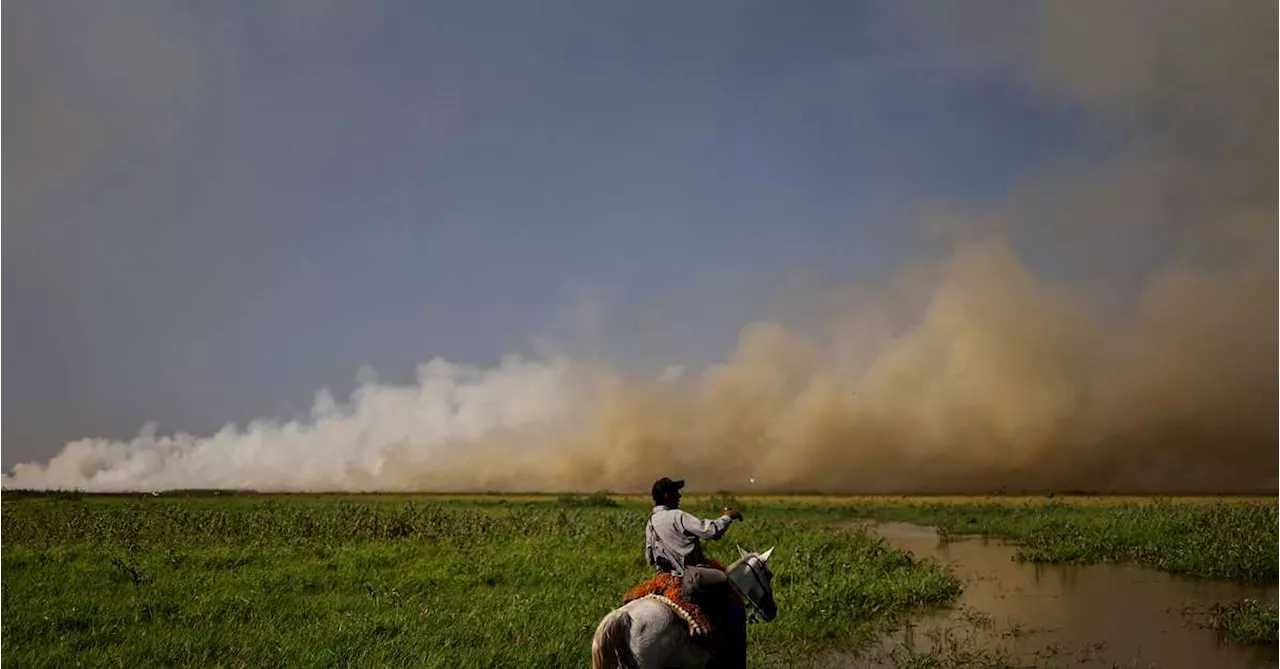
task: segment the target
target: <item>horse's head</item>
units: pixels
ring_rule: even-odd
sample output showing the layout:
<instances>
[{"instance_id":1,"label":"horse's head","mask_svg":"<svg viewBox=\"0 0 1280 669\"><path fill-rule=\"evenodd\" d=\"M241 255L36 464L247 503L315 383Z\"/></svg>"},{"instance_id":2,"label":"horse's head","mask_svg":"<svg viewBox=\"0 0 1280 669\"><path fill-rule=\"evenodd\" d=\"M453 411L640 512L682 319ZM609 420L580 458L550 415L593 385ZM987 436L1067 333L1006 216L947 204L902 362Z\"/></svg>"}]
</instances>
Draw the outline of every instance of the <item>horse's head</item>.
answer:
<instances>
[{"instance_id":1,"label":"horse's head","mask_svg":"<svg viewBox=\"0 0 1280 669\"><path fill-rule=\"evenodd\" d=\"M766 621L771 621L776 617L777 609L772 590L772 573L768 563L773 551L773 547L760 554L744 550L739 546L740 559L727 569L729 579L735 588L759 614Z\"/></svg>"}]
</instances>

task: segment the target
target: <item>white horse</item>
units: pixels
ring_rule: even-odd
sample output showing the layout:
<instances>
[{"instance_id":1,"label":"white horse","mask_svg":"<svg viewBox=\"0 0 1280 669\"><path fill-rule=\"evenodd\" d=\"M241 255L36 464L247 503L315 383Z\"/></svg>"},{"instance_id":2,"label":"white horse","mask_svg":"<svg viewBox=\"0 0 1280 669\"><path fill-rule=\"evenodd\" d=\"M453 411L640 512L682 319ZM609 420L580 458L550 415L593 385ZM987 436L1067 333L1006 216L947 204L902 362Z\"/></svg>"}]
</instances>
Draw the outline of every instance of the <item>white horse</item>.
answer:
<instances>
[{"instance_id":1,"label":"white horse","mask_svg":"<svg viewBox=\"0 0 1280 669\"><path fill-rule=\"evenodd\" d=\"M672 667L699 669L705 668L712 658L711 652L694 641L689 632L688 624L662 598L644 597L632 601L606 615L598 625L592 643L592 669L661 669ZM746 551L739 547L740 558L727 569L729 581L742 597L747 608L764 621L772 621L777 613L772 590L772 574L768 564L773 547L761 554Z\"/></svg>"}]
</instances>

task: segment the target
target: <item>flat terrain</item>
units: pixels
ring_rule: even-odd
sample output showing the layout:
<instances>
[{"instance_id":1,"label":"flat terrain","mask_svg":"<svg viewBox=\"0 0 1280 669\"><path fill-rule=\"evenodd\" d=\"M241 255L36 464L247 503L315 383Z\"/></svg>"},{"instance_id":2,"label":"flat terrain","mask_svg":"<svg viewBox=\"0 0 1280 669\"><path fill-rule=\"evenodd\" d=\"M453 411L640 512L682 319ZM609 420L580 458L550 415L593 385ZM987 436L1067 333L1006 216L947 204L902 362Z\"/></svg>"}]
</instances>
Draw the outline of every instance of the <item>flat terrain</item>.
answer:
<instances>
[{"instance_id":1,"label":"flat terrain","mask_svg":"<svg viewBox=\"0 0 1280 669\"><path fill-rule=\"evenodd\" d=\"M587 660L591 631L624 591L651 573L641 560L646 505L601 506L603 500L575 499L530 501L323 497L86 497L82 499L6 498L3 520L5 666L148 665L533 667L582 666ZM959 582L938 568L920 564L866 536L833 530L830 512L770 509L733 528L727 539L709 548L726 563L735 554L734 542L762 550L775 543L781 556L776 582L783 619L752 630L754 656L778 665L792 664L809 651L870 639L886 623L919 607L944 604L959 592ZM690 510L711 513L718 505L691 499Z\"/></svg>"},{"instance_id":2,"label":"flat terrain","mask_svg":"<svg viewBox=\"0 0 1280 669\"><path fill-rule=\"evenodd\" d=\"M650 574L641 557L648 505L643 498L590 496L286 495L171 494L106 496L3 493L3 666L313 666L542 667L586 665L593 627L627 589ZM1025 559L1050 561L1127 561L1200 577L1274 583L1277 576L1276 498L1179 499L1107 498L1046 498L756 497L688 496L684 508L708 516L732 502L748 515L709 551L727 563L736 555L735 543L760 551L774 544L779 619L750 629L752 666L810 666L815 658L865 647L911 615L954 602L963 585L946 570L915 558L849 526L856 519L907 520L931 524L951 533L982 533L1019 540ZM1274 604L1218 611L1222 627L1239 629L1242 640L1275 644Z\"/></svg>"}]
</instances>

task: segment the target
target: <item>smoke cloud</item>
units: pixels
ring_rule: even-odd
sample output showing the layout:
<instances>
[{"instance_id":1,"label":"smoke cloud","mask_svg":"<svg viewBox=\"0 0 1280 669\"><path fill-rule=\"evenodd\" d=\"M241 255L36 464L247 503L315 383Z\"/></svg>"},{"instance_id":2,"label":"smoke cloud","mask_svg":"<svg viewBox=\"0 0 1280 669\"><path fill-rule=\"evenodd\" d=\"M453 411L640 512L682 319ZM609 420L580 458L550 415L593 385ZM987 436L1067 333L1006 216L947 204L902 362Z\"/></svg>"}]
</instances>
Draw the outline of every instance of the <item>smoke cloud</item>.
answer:
<instances>
[{"instance_id":1,"label":"smoke cloud","mask_svg":"<svg viewBox=\"0 0 1280 669\"><path fill-rule=\"evenodd\" d=\"M1050 2L1035 31L1005 39L1002 24L914 13L936 62L1016 78L1032 92L1078 107L1100 131L1122 139L1102 158L1076 158L982 206L932 202L921 228L946 235L944 250L910 264L879 284L836 287L816 301L809 328L765 321L747 327L726 359L698 374L667 360L642 378L594 360L509 357L488 371L435 360L420 367L414 385L382 385L366 373L347 403L320 393L308 421L229 427L210 437L141 435L129 443L93 438L72 442L46 464L20 464L2 480L5 488L157 489L207 487L273 490L642 490L658 475L685 476L699 488L771 491L896 492L1023 490L1170 492L1276 491L1277 324L1271 315L1277 283L1275 3L1094 3ZM1025 249L1054 251L1034 263Z\"/></svg>"}]
</instances>

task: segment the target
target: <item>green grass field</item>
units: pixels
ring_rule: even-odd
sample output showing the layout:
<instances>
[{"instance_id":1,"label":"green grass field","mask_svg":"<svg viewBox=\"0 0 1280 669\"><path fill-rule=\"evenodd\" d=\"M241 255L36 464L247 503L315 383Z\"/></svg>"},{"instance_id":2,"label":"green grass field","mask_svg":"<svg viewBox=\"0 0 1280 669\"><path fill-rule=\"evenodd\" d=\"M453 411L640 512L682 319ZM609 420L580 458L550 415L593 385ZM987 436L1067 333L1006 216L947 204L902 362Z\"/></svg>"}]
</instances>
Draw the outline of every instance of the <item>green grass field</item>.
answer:
<instances>
[{"instance_id":1,"label":"green grass field","mask_svg":"<svg viewBox=\"0 0 1280 669\"><path fill-rule=\"evenodd\" d=\"M3 666L342 666L517 667L586 666L594 626L627 589L650 574L641 557L648 504L640 498L345 495L37 495L7 492L3 495ZM1024 502L904 501L899 498L747 498L739 500L689 496L684 507L707 516L734 502L748 515L709 551L727 563L736 554L735 543L760 551L774 544L779 619L750 629L752 666L808 666L817 655L864 647L889 627L918 611L950 603L963 587L951 575L868 536L839 528L853 518L894 518L936 524L951 532L985 532L1024 541L1027 558L1042 560L1133 560L1168 570L1214 577L1275 581L1276 509L1274 502L1090 504ZM1259 628L1250 608L1221 614L1247 618L1237 627Z\"/></svg>"},{"instance_id":2,"label":"green grass field","mask_svg":"<svg viewBox=\"0 0 1280 669\"><path fill-rule=\"evenodd\" d=\"M116 665L545 667L585 665L594 626L627 589L651 573L641 561L646 506L599 506L586 499L503 503L497 500L294 497L12 499L3 513L4 666ZM752 629L753 666L790 666L813 651L865 642L890 622L920 607L944 604L961 591L959 582L933 566L921 565L865 536L832 530L829 512L771 509L733 528L725 541L709 545L713 554L726 562L737 553L733 542L760 549L779 545L778 598L784 617ZM711 514L712 507L694 501L690 509Z\"/></svg>"}]
</instances>

